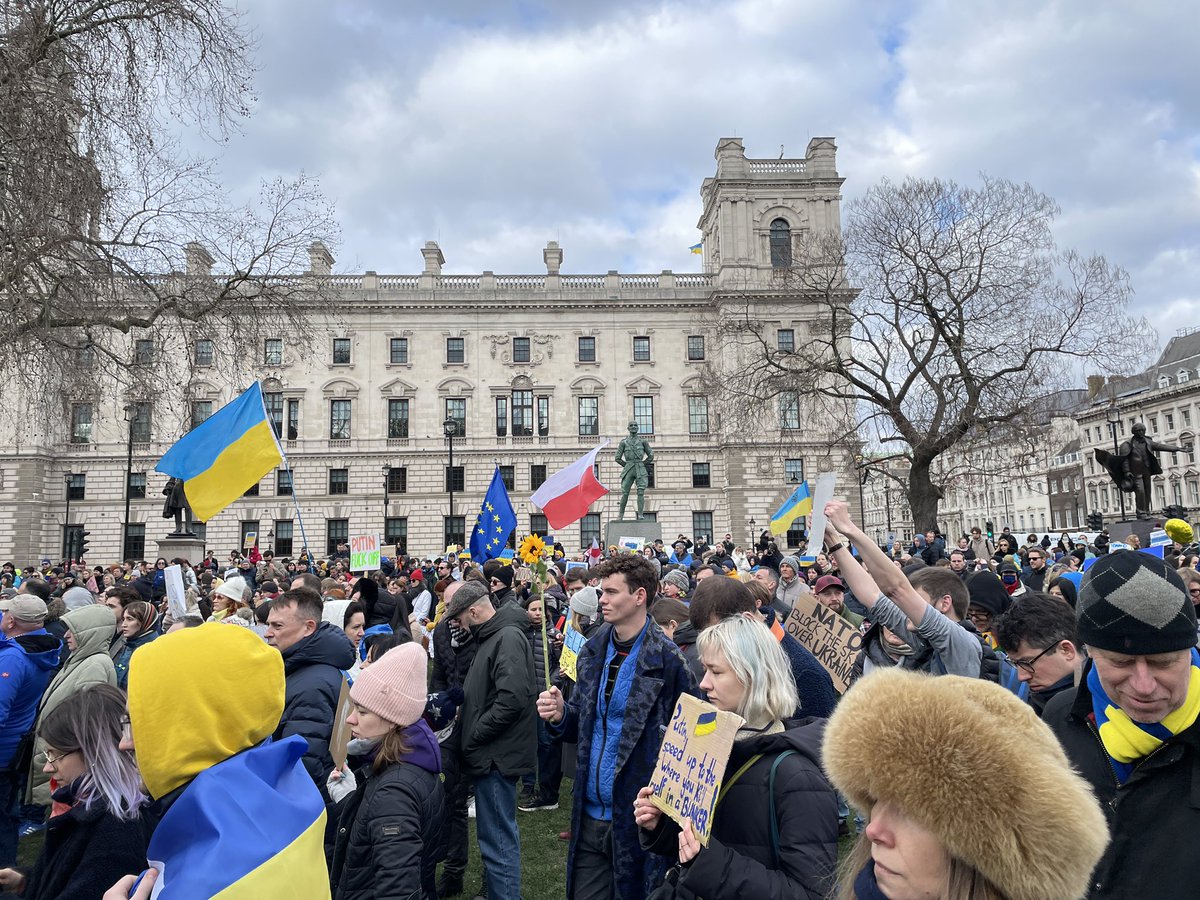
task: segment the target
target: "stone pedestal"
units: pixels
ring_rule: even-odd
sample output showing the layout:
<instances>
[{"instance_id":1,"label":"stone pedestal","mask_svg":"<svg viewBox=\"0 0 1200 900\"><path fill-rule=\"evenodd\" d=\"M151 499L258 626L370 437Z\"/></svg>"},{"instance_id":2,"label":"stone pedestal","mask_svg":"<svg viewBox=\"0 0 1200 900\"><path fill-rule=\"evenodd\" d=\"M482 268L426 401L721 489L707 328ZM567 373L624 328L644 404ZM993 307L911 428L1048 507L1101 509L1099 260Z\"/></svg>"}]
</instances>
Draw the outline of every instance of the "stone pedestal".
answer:
<instances>
[{"instance_id":1,"label":"stone pedestal","mask_svg":"<svg viewBox=\"0 0 1200 900\"><path fill-rule=\"evenodd\" d=\"M195 536L169 536L157 540L157 555L166 559L168 563L175 558L183 558L194 566L204 559L206 548L205 542L202 538Z\"/></svg>"},{"instance_id":2,"label":"stone pedestal","mask_svg":"<svg viewBox=\"0 0 1200 900\"><path fill-rule=\"evenodd\" d=\"M1127 543L1129 535L1137 535L1143 548L1148 548L1150 544L1150 535L1156 521L1164 521L1161 517L1157 520L1141 519L1118 521L1106 524L1111 541Z\"/></svg>"},{"instance_id":3,"label":"stone pedestal","mask_svg":"<svg viewBox=\"0 0 1200 900\"><path fill-rule=\"evenodd\" d=\"M606 524L605 535L605 547L614 546L620 546L620 538L635 538L640 540L642 545L654 542L662 537L661 526L655 521L644 519L640 520L618 520L610 521Z\"/></svg>"}]
</instances>

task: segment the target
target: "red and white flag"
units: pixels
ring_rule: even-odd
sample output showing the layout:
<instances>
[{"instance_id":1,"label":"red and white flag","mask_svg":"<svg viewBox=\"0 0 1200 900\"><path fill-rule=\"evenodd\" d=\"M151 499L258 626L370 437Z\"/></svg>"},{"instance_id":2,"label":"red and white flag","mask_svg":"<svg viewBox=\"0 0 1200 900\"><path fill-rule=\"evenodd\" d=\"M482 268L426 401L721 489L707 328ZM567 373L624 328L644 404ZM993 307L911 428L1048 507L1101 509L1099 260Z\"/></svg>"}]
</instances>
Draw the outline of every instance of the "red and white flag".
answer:
<instances>
[{"instance_id":1,"label":"red and white flag","mask_svg":"<svg viewBox=\"0 0 1200 900\"><path fill-rule=\"evenodd\" d=\"M597 538L594 537L590 548L587 552L587 554L591 559L593 564L601 558L602 552Z\"/></svg>"},{"instance_id":2,"label":"red and white flag","mask_svg":"<svg viewBox=\"0 0 1200 900\"><path fill-rule=\"evenodd\" d=\"M594 473L595 460L599 451L609 444L605 442L547 479L530 498L532 503L539 507L545 515L549 526L556 531L574 523L584 516L593 502L608 493L608 489L597 480Z\"/></svg>"}]
</instances>

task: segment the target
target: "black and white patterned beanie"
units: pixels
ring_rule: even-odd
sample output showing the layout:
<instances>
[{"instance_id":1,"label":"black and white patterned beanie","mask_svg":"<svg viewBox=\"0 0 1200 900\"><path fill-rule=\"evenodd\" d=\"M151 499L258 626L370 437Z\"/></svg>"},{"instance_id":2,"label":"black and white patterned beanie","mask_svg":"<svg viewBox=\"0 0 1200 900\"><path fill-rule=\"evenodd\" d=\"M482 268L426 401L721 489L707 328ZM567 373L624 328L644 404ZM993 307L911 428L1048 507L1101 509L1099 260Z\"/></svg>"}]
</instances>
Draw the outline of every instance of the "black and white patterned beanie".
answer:
<instances>
[{"instance_id":1,"label":"black and white patterned beanie","mask_svg":"<svg viewBox=\"0 0 1200 900\"><path fill-rule=\"evenodd\" d=\"M1189 649L1197 644L1197 616L1189 595L1179 575L1161 559L1141 551L1120 550L1101 557L1084 573L1079 590L1077 606L1078 634L1082 643L1088 646L1131 655L1147 655Z\"/></svg>"}]
</instances>

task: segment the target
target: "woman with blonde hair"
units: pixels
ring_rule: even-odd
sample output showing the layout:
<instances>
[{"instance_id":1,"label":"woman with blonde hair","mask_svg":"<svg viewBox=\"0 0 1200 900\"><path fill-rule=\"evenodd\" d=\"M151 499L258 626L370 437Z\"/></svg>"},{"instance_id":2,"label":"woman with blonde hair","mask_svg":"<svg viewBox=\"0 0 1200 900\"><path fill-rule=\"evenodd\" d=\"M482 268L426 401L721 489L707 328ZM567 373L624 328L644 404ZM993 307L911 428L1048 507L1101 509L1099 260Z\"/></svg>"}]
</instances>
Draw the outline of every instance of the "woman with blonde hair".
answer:
<instances>
[{"instance_id":1,"label":"woman with blonde hair","mask_svg":"<svg viewBox=\"0 0 1200 900\"><path fill-rule=\"evenodd\" d=\"M737 733L713 816L708 845L702 849L690 819L680 828L650 802L651 788L642 788L634 805L635 820L641 829L643 847L679 860L667 876L678 896L702 895L707 900L826 898L836 865L838 823L836 798L819 765L824 718L790 719L799 703L789 661L769 629L759 620L738 614L702 631L697 642L705 673L700 685L716 708L738 714L745 721Z\"/></svg>"},{"instance_id":2,"label":"woman with blonde hair","mask_svg":"<svg viewBox=\"0 0 1200 900\"><path fill-rule=\"evenodd\" d=\"M871 820L844 864L837 900L1074 900L1087 896L1092 871L1109 841L1105 817L1089 785L1074 772L1055 736L1030 706L998 685L976 678L928 675L899 669L884 669L867 676L847 691L825 731L824 766L837 789ZM1062 815L1048 814L1047 802Z\"/></svg>"}]
</instances>

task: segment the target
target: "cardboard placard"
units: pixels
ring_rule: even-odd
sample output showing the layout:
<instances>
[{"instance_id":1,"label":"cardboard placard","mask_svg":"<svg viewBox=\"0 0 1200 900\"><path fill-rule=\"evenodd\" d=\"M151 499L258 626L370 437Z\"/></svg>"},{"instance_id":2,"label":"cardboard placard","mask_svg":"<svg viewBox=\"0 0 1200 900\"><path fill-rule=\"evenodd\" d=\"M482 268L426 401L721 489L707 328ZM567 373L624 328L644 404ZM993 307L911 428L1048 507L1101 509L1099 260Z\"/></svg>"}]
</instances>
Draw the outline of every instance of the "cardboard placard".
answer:
<instances>
[{"instance_id":1,"label":"cardboard placard","mask_svg":"<svg viewBox=\"0 0 1200 900\"><path fill-rule=\"evenodd\" d=\"M351 737L351 730L346 721L350 713L349 683L344 676L335 713L333 730L330 741L330 752L336 768L340 769L346 764L348 743Z\"/></svg>"},{"instance_id":2,"label":"cardboard placard","mask_svg":"<svg viewBox=\"0 0 1200 900\"><path fill-rule=\"evenodd\" d=\"M649 784L654 792L650 799L660 810L678 823L690 818L700 843L707 847L712 826L712 817L735 736L743 720L735 714L721 711L712 705L687 694L681 694L663 739L657 764Z\"/></svg>"},{"instance_id":3,"label":"cardboard placard","mask_svg":"<svg viewBox=\"0 0 1200 900\"><path fill-rule=\"evenodd\" d=\"M1151 531L1150 536L1150 547L1161 546L1170 546L1173 542L1166 531L1161 529Z\"/></svg>"},{"instance_id":4,"label":"cardboard placard","mask_svg":"<svg viewBox=\"0 0 1200 900\"><path fill-rule=\"evenodd\" d=\"M177 622L186 615L187 609L185 590L180 564L174 564L164 568L164 578L169 610L173 619Z\"/></svg>"},{"instance_id":5,"label":"cardboard placard","mask_svg":"<svg viewBox=\"0 0 1200 900\"><path fill-rule=\"evenodd\" d=\"M836 486L836 475L831 473L820 473L817 477L814 490L812 513L809 519L807 534L809 547L815 562L815 554L822 548L825 537L826 518L824 510L826 505L833 499Z\"/></svg>"},{"instance_id":6,"label":"cardboard placard","mask_svg":"<svg viewBox=\"0 0 1200 900\"><path fill-rule=\"evenodd\" d=\"M801 593L784 625L786 631L794 637L814 655L831 676L835 690L839 693L844 693L849 683L854 662L863 645L863 634L854 624L819 602L810 592Z\"/></svg>"},{"instance_id":7,"label":"cardboard placard","mask_svg":"<svg viewBox=\"0 0 1200 900\"><path fill-rule=\"evenodd\" d=\"M564 636L563 645L560 656L560 667L571 681L577 681L577 666L578 656L586 643L586 639L583 634L573 628L569 616L564 629Z\"/></svg>"},{"instance_id":8,"label":"cardboard placard","mask_svg":"<svg viewBox=\"0 0 1200 900\"><path fill-rule=\"evenodd\" d=\"M643 547L645 543L645 539L641 537L631 537L623 536L618 539L617 545L620 549L628 551L640 551Z\"/></svg>"},{"instance_id":9,"label":"cardboard placard","mask_svg":"<svg viewBox=\"0 0 1200 900\"><path fill-rule=\"evenodd\" d=\"M397 545L393 544L394 545L385 545L380 548L381 557L391 559L395 558L397 554Z\"/></svg>"},{"instance_id":10,"label":"cardboard placard","mask_svg":"<svg viewBox=\"0 0 1200 900\"><path fill-rule=\"evenodd\" d=\"M243 549L248 551L254 547L257 542L257 532L247 532L244 538Z\"/></svg>"},{"instance_id":11,"label":"cardboard placard","mask_svg":"<svg viewBox=\"0 0 1200 900\"><path fill-rule=\"evenodd\" d=\"M381 563L381 542L378 534L365 534L350 537L350 571L370 571L379 570Z\"/></svg>"}]
</instances>

